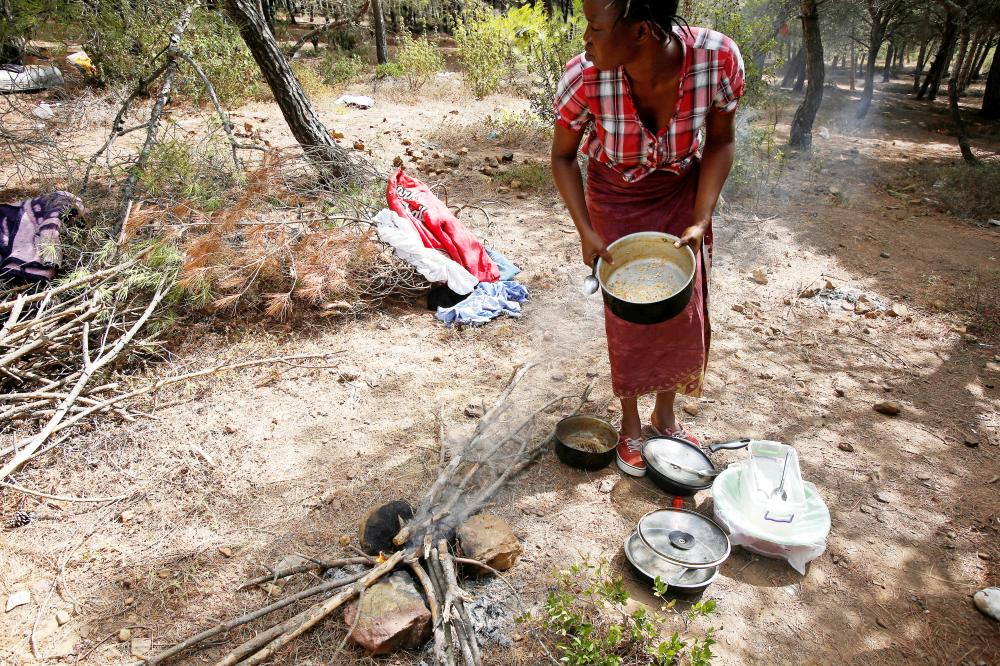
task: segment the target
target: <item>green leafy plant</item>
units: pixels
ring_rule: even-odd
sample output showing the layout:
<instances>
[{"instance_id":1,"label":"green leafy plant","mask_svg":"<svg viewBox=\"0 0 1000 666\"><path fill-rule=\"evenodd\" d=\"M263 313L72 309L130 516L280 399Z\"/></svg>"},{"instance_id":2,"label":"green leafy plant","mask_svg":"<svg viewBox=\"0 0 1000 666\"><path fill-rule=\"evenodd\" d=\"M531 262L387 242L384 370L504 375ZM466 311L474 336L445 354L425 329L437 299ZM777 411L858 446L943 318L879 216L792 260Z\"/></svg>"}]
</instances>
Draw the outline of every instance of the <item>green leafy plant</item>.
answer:
<instances>
[{"instance_id":1,"label":"green leafy plant","mask_svg":"<svg viewBox=\"0 0 1000 666\"><path fill-rule=\"evenodd\" d=\"M405 74L403 68L398 62L388 62L386 63L378 64L375 69L375 75L377 79L400 78Z\"/></svg>"},{"instance_id":2,"label":"green leafy plant","mask_svg":"<svg viewBox=\"0 0 1000 666\"><path fill-rule=\"evenodd\" d=\"M400 47L396 55L397 63L408 83L411 90L415 91L421 88L438 72L444 69L445 63L440 51L427 37L414 38L410 33L404 32L400 38Z\"/></svg>"},{"instance_id":3,"label":"green leafy plant","mask_svg":"<svg viewBox=\"0 0 1000 666\"><path fill-rule=\"evenodd\" d=\"M357 54L345 57L330 48L324 54L320 68L320 74L324 83L328 85L339 86L347 85L360 77L366 68L365 62Z\"/></svg>"},{"instance_id":4,"label":"green leafy plant","mask_svg":"<svg viewBox=\"0 0 1000 666\"><path fill-rule=\"evenodd\" d=\"M543 632L540 640L553 646L561 664L569 666L620 666L626 663L659 666L674 666L686 659L693 666L708 666L713 659L714 631L710 626L701 639L687 634L696 620L709 617L715 611L715 602L711 600L700 602L684 613L677 611L675 601L665 602L655 611L643 608L628 612L626 607L630 597L621 577L611 576L604 561L594 563L585 558L567 569L555 572L556 587L550 591L539 617L529 614L519 618L519 622L534 626ZM670 620L678 617L683 621L685 638L676 630L664 640ZM663 599L667 591L667 585L657 578L654 584L656 597Z\"/></svg>"},{"instance_id":5,"label":"green leafy plant","mask_svg":"<svg viewBox=\"0 0 1000 666\"><path fill-rule=\"evenodd\" d=\"M311 66L302 62L292 62L292 70L307 96L314 98L328 91L328 88L322 76Z\"/></svg>"}]
</instances>

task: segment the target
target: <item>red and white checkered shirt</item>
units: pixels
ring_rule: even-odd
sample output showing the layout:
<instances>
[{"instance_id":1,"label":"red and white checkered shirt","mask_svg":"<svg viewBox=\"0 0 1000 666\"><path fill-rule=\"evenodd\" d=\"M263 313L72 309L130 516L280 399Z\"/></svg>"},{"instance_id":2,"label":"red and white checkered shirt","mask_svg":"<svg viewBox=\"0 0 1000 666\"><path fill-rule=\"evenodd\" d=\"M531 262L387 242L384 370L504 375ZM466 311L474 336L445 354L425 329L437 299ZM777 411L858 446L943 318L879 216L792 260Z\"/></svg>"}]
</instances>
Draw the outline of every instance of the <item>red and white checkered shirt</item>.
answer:
<instances>
[{"instance_id":1,"label":"red and white checkered shirt","mask_svg":"<svg viewBox=\"0 0 1000 666\"><path fill-rule=\"evenodd\" d=\"M610 166L630 182L639 180L655 170L665 170L681 174L698 158L702 141L701 135L708 113L714 110L729 112L735 110L744 91L744 63L739 49L733 40L721 33L703 28L694 27L673 29L683 47L684 55L677 106L669 124L655 135L644 126L636 110L624 68L600 71L581 54L570 61L559 84L555 102L556 122L572 130L591 129L586 139L584 149L591 158Z\"/></svg>"}]
</instances>

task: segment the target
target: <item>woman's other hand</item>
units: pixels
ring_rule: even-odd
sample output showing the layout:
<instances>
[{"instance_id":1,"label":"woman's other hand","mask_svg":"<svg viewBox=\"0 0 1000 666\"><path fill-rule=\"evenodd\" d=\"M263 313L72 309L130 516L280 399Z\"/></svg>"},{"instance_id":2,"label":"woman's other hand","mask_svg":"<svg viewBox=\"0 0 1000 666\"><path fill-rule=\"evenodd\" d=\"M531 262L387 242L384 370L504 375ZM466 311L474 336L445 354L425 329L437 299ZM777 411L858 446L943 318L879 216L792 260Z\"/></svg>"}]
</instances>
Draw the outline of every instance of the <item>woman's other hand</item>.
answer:
<instances>
[{"instance_id":1,"label":"woman's other hand","mask_svg":"<svg viewBox=\"0 0 1000 666\"><path fill-rule=\"evenodd\" d=\"M688 246L697 254L700 250L710 222L705 223L697 223L690 226L684 230L678 241L674 243L677 248Z\"/></svg>"},{"instance_id":2,"label":"woman's other hand","mask_svg":"<svg viewBox=\"0 0 1000 666\"><path fill-rule=\"evenodd\" d=\"M609 263L613 263L612 258L602 237L592 228L588 228L580 232L582 257L584 264L591 268L598 257L602 258Z\"/></svg>"}]
</instances>

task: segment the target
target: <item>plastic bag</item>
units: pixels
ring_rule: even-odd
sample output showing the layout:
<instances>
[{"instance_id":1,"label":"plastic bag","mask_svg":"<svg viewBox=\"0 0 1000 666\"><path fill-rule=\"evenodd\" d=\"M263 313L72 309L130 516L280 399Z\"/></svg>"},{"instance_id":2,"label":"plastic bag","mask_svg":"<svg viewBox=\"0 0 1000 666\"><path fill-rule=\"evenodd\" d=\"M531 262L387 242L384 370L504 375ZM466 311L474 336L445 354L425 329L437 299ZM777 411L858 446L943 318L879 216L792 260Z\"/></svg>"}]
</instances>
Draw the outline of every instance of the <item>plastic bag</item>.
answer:
<instances>
[{"instance_id":1,"label":"plastic bag","mask_svg":"<svg viewBox=\"0 0 1000 666\"><path fill-rule=\"evenodd\" d=\"M750 461L731 465L716 478L712 488L715 520L727 531L732 545L737 545L763 556L786 560L795 570L804 575L807 563L825 553L831 522L829 511L814 484L802 481L804 493L804 507L788 522L759 521L754 517L757 512L767 510L752 498L745 497L743 491L742 476L750 470Z\"/></svg>"}]
</instances>

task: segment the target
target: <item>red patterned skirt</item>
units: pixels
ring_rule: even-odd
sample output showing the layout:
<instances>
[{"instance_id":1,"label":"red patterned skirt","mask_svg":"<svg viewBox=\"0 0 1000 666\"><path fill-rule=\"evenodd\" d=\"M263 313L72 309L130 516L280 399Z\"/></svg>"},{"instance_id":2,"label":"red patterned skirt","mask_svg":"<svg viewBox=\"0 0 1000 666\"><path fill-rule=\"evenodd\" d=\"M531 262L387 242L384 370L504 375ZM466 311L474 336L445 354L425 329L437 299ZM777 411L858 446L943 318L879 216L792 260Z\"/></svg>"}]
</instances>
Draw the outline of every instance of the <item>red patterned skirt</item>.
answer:
<instances>
[{"instance_id":1,"label":"red patterned skirt","mask_svg":"<svg viewBox=\"0 0 1000 666\"><path fill-rule=\"evenodd\" d=\"M614 394L620 398L633 398L647 393L670 392L701 396L710 343L710 325L708 313L708 282L711 260L712 232L709 228L702 251L697 257L697 266L691 301L682 313L660 324L647 325L630 323L618 317L605 308L605 322ZM664 171L657 171L636 182L628 183L612 169L591 159L588 169L586 195L590 218L594 228L608 244L623 236L640 231L659 231L679 236L692 222L698 179L697 163L681 176Z\"/></svg>"}]
</instances>

